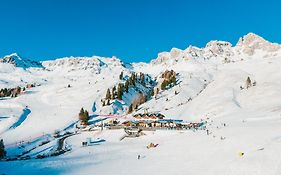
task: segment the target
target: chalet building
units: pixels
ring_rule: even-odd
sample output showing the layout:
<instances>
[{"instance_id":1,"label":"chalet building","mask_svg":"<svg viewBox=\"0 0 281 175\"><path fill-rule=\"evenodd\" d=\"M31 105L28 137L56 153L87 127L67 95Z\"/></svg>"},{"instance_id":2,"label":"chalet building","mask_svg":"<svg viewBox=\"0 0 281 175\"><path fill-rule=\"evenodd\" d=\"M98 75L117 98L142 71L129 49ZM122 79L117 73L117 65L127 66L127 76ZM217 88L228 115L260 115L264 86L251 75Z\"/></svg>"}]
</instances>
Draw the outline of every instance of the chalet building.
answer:
<instances>
[{"instance_id":1,"label":"chalet building","mask_svg":"<svg viewBox=\"0 0 281 175\"><path fill-rule=\"evenodd\" d=\"M134 121L126 121L122 123L123 126L128 127L133 127L137 126L138 122Z\"/></svg>"},{"instance_id":2,"label":"chalet building","mask_svg":"<svg viewBox=\"0 0 281 175\"><path fill-rule=\"evenodd\" d=\"M139 121L137 124L138 127L146 127L144 128L149 127L149 122L143 121Z\"/></svg>"},{"instance_id":3,"label":"chalet building","mask_svg":"<svg viewBox=\"0 0 281 175\"><path fill-rule=\"evenodd\" d=\"M144 128L160 129L196 129L201 128L204 124L203 122L199 123L186 122L182 120L176 119L165 119L164 120L165 116L161 114L137 114L132 117L135 119L131 120L125 121L120 125L126 128L130 127L137 128L146 129Z\"/></svg>"},{"instance_id":4,"label":"chalet building","mask_svg":"<svg viewBox=\"0 0 281 175\"><path fill-rule=\"evenodd\" d=\"M126 121L121 124L125 127L133 127L150 128L172 128L181 127L181 124L182 120L164 119L155 120L149 119L142 119L140 120Z\"/></svg>"},{"instance_id":5,"label":"chalet building","mask_svg":"<svg viewBox=\"0 0 281 175\"><path fill-rule=\"evenodd\" d=\"M157 120L164 119L165 117L165 116L159 113L155 113L153 114L137 114L133 116L136 120Z\"/></svg>"}]
</instances>

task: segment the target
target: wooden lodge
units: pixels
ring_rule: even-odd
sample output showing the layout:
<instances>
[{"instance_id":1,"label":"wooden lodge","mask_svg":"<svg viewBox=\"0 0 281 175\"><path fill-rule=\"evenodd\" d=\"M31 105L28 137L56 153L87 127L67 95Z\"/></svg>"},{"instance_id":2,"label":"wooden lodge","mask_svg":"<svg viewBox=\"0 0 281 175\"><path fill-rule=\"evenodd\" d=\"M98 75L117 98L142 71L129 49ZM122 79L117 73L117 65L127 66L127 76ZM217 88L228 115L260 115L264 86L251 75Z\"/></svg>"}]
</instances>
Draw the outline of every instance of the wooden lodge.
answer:
<instances>
[{"instance_id":1,"label":"wooden lodge","mask_svg":"<svg viewBox=\"0 0 281 175\"><path fill-rule=\"evenodd\" d=\"M147 129L180 129L178 130L185 129L197 129L204 125L204 123L189 123L182 121L184 120L166 119L161 119L157 120L129 120L122 123L122 126L126 128L138 128L146 130Z\"/></svg>"},{"instance_id":2,"label":"wooden lodge","mask_svg":"<svg viewBox=\"0 0 281 175\"><path fill-rule=\"evenodd\" d=\"M158 113L154 113L152 114L137 114L133 116L136 120L156 120L163 119L166 117L162 114Z\"/></svg>"},{"instance_id":3,"label":"wooden lodge","mask_svg":"<svg viewBox=\"0 0 281 175\"><path fill-rule=\"evenodd\" d=\"M179 130L186 129L203 129L204 122L196 123L188 122L182 121L184 120L172 119L166 119L165 116L159 113L155 113L151 114L138 114L134 115L131 119L127 120L120 121L116 119L112 120L104 125L110 129L132 128L136 128L144 130L168 129L175 129Z\"/></svg>"}]
</instances>

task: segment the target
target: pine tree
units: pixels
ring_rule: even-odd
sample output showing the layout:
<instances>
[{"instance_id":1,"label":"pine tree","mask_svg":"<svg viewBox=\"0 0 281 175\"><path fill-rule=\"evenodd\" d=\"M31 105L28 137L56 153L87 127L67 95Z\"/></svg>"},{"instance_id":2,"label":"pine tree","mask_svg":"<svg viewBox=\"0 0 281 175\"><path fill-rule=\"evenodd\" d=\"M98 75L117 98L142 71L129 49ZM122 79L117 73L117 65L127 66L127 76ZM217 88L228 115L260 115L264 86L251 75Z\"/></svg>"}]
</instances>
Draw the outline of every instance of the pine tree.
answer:
<instances>
[{"instance_id":1,"label":"pine tree","mask_svg":"<svg viewBox=\"0 0 281 175\"><path fill-rule=\"evenodd\" d=\"M108 89L106 94L106 98L107 100L111 98L110 90Z\"/></svg>"},{"instance_id":2,"label":"pine tree","mask_svg":"<svg viewBox=\"0 0 281 175\"><path fill-rule=\"evenodd\" d=\"M133 81L135 81L136 77L135 73L132 73L132 77L131 75Z\"/></svg>"},{"instance_id":3,"label":"pine tree","mask_svg":"<svg viewBox=\"0 0 281 175\"><path fill-rule=\"evenodd\" d=\"M5 158L6 154L4 143L2 138L0 141L0 159L1 159Z\"/></svg>"},{"instance_id":4,"label":"pine tree","mask_svg":"<svg viewBox=\"0 0 281 175\"><path fill-rule=\"evenodd\" d=\"M89 114L87 110L84 110L82 107L79 114L79 121L80 119L82 123L87 125L88 123L89 118Z\"/></svg>"},{"instance_id":5,"label":"pine tree","mask_svg":"<svg viewBox=\"0 0 281 175\"><path fill-rule=\"evenodd\" d=\"M114 86L113 85L111 97L112 100L115 99L116 95L117 95L116 91L116 87Z\"/></svg>"},{"instance_id":6,"label":"pine tree","mask_svg":"<svg viewBox=\"0 0 281 175\"><path fill-rule=\"evenodd\" d=\"M8 89L7 94L7 96L11 96L12 94L12 89Z\"/></svg>"},{"instance_id":7,"label":"pine tree","mask_svg":"<svg viewBox=\"0 0 281 175\"><path fill-rule=\"evenodd\" d=\"M123 90L123 84L119 83L118 86L117 94L117 98L120 100L122 100Z\"/></svg>"},{"instance_id":8,"label":"pine tree","mask_svg":"<svg viewBox=\"0 0 281 175\"><path fill-rule=\"evenodd\" d=\"M83 106L80 110L79 115L79 120L82 120L84 116L85 112L83 108Z\"/></svg>"},{"instance_id":9,"label":"pine tree","mask_svg":"<svg viewBox=\"0 0 281 175\"><path fill-rule=\"evenodd\" d=\"M149 96L145 95L144 97L145 97L144 101L145 100L144 102L147 102L149 98Z\"/></svg>"},{"instance_id":10,"label":"pine tree","mask_svg":"<svg viewBox=\"0 0 281 175\"><path fill-rule=\"evenodd\" d=\"M4 88L3 91L4 97L10 96L10 95L7 88Z\"/></svg>"},{"instance_id":11,"label":"pine tree","mask_svg":"<svg viewBox=\"0 0 281 175\"><path fill-rule=\"evenodd\" d=\"M126 93L128 93L129 87L129 82L127 80L125 83L125 89Z\"/></svg>"},{"instance_id":12,"label":"pine tree","mask_svg":"<svg viewBox=\"0 0 281 175\"><path fill-rule=\"evenodd\" d=\"M145 85L145 77L143 73L140 73L140 78L142 86L143 85Z\"/></svg>"},{"instance_id":13,"label":"pine tree","mask_svg":"<svg viewBox=\"0 0 281 175\"><path fill-rule=\"evenodd\" d=\"M87 110L85 110L83 121L85 124L88 124L89 116L89 114Z\"/></svg>"},{"instance_id":14,"label":"pine tree","mask_svg":"<svg viewBox=\"0 0 281 175\"><path fill-rule=\"evenodd\" d=\"M18 86L16 89L16 93L19 94L21 93L21 87Z\"/></svg>"},{"instance_id":15,"label":"pine tree","mask_svg":"<svg viewBox=\"0 0 281 175\"><path fill-rule=\"evenodd\" d=\"M165 90L167 85L167 83L165 79L161 84L161 90Z\"/></svg>"},{"instance_id":16,"label":"pine tree","mask_svg":"<svg viewBox=\"0 0 281 175\"><path fill-rule=\"evenodd\" d=\"M128 85L132 85L132 82L131 77L126 81L128 81Z\"/></svg>"},{"instance_id":17,"label":"pine tree","mask_svg":"<svg viewBox=\"0 0 281 175\"><path fill-rule=\"evenodd\" d=\"M156 91L156 95L159 94L159 88L157 88Z\"/></svg>"},{"instance_id":18,"label":"pine tree","mask_svg":"<svg viewBox=\"0 0 281 175\"><path fill-rule=\"evenodd\" d=\"M128 114L132 113L133 109L133 107L131 103L128 110Z\"/></svg>"},{"instance_id":19,"label":"pine tree","mask_svg":"<svg viewBox=\"0 0 281 175\"><path fill-rule=\"evenodd\" d=\"M123 80L123 71L122 71L119 76L119 79L122 80Z\"/></svg>"},{"instance_id":20,"label":"pine tree","mask_svg":"<svg viewBox=\"0 0 281 175\"><path fill-rule=\"evenodd\" d=\"M154 89L152 89L151 92L151 97L155 96L154 95Z\"/></svg>"},{"instance_id":21,"label":"pine tree","mask_svg":"<svg viewBox=\"0 0 281 175\"><path fill-rule=\"evenodd\" d=\"M174 75L171 79L171 83L173 83L173 85L176 85L176 77Z\"/></svg>"},{"instance_id":22,"label":"pine tree","mask_svg":"<svg viewBox=\"0 0 281 175\"><path fill-rule=\"evenodd\" d=\"M246 81L246 85L247 89L252 85L251 82L250 77L248 77Z\"/></svg>"},{"instance_id":23,"label":"pine tree","mask_svg":"<svg viewBox=\"0 0 281 175\"><path fill-rule=\"evenodd\" d=\"M132 85L135 86L136 84L135 85L136 81L136 77L135 73L132 73L132 77L131 75L132 81Z\"/></svg>"}]
</instances>

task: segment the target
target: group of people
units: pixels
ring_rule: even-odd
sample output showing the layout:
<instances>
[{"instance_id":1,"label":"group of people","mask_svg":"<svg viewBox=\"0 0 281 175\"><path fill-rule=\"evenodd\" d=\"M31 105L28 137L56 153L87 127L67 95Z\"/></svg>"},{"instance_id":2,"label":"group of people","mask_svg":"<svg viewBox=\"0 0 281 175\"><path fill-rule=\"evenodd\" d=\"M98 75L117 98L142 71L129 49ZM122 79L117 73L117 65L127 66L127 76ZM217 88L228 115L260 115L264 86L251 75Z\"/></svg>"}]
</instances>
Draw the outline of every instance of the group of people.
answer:
<instances>
[{"instance_id":1,"label":"group of people","mask_svg":"<svg viewBox=\"0 0 281 175\"><path fill-rule=\"evenodd\" d=\"M206 134L208 135L212 134L211 133L209 129L206 128L208 127L203 128L206 130ZM227 138L222 136L220 138L221 140L225 140ZM225 127L227 126L226 123L221 123L222 126ZM219 129L219 126L215 127L218 129ZM213 122L213 120L210 121ZM208 124L211 125L213 124ZM213 137L215 137L214 135Z\"/></svg>"}]
</instances>

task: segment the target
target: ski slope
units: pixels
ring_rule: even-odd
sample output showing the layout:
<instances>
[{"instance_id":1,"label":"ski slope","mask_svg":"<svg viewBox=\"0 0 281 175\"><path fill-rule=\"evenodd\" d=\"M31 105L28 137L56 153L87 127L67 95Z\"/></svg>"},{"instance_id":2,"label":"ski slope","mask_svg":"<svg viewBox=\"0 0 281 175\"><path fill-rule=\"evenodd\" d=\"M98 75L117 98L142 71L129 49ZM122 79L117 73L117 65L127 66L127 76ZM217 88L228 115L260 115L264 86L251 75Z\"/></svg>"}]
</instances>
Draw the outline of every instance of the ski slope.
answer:
<instances>
[{"instance_id":1,"label":"ski slope","mask_svg":"<svg viewBox=\"0 0 281 175\"><path fill-rule=\"evenodd\" d=\"M169 52L160 53L158 57L150 63L138 63L126 64L115 58L90 57L66 58L43 62L44 69L33 68L25 70L8 64L1 63L0 78L1 87L13 87L24 83L23 79L30 83L36 82L41 85L30 89L26 93L14 98L6 98L0 99L0 135L7 147L9 155L15 155L22 150L27 150L39 145L43 141L50 140L47 144L33 149L27 154L33 158L40 153L51 153L59 147L64 146L69 147L70 151L56 157L18 161L0 161L0 173L9 174L103 174L157 174L230 175L276 175L281 174L281 75L280 71L281 63L281 56L280 45L269 42L251 33L239 39L237 46L231 46L229 42L212 41L204 48L189 47L185 50L173 49ZM160 112L168 118L181 119L188 121L207 121L207 129L209 134L204 130L187 130L183 131L169 130L145 131L146 135L136 138L126 138L120 141L124 134L124 130L97 130L79 133L65 138L61 146L57 140L52 140L51 135L58 130L64 132L73 129L78 120L78 114L81 107L87 109L93 117L90 122L99 121L98 114L111 114L126 115L126 109L136 92L131 89L124 101L114 101L112 105L103 107L101 101L105 96L107 88L111 88L120 82L119 75L122 70L127 76L132 72L144 72L159 81L160 74L167 70L174 70L177 74L177 85L158 94L140 106L134 113L143 113L146 109L150 112ZM81 143L88 138L105 139L102 143L86 147L82 147ZM245 84L248 76L257 86L252 86L247 89ZM26 148L17 148L17 142L26 141ZM149 143L160 144L156 148L146 149ZM22 113L26 106L29 111ZM241 91L240 86L245 87Z\"/></svg>"}]
</instances>

